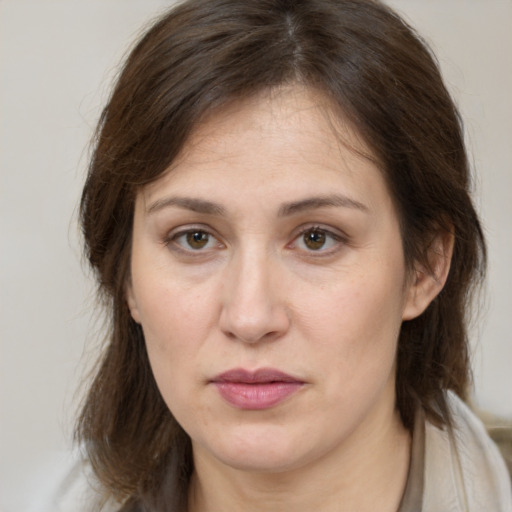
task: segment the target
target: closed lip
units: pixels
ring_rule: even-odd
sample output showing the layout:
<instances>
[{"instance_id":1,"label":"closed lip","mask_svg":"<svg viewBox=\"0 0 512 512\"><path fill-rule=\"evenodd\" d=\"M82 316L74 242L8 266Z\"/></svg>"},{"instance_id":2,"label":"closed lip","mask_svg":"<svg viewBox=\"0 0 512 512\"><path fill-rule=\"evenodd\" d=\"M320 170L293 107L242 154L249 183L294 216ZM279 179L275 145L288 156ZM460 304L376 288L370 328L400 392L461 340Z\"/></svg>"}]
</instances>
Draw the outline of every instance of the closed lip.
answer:
<instances>
[{"instance_id":1,"label":"closed lip","mask_svg":"<svg viewBox=\"0 0 512 512\"><path fill-rule=\"evenodd\" d=\"M262 368L254 371L238 368L221 373L211 381L221 396L229 405L242 410L263 410L275 407L295 394L306 382L279 370L270 368Z\"/></svg>"},{"instance_id":2,"label":"closed lip","mask_svg":"<svg viewBox=\"0 0 512 512\"><path fill-rule=\"evenodd\" d=\"M304 381L279 370L271 368L263 368L252 371L241 368L237 368L226 371L220 374L213 379L212 382L219 383L231 383L254 384L266 384L274 382L295 383L304 383Z\"/></svg>"}]
</instances>

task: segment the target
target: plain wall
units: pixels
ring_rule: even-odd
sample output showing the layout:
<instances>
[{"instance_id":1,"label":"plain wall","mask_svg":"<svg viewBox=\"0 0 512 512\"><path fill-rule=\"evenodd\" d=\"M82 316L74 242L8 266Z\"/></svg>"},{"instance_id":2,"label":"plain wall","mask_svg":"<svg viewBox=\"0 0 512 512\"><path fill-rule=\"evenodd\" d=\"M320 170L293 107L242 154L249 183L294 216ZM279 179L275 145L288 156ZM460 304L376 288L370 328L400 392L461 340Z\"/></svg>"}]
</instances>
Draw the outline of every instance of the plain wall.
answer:
<instances>
[{"instance_id":1,"label":"plain wall","mask_svg":"<svg viewBox=\"0 0 512 512\"><path fill-rule=\"evenodd\" d=\"M171 3L154 0L0 0L0 407L0 512L18 512L29 509L29 502L57 476L61 456L71 445L72 420L78 398L77 388L85 363L95 357L99 327L93 320L94 286L83 270L76 217L76 210L88 156L87 146L119 61L143 24ZM512 312L510 294L512 287L512 116L512 0L395 0L390 2L424 35L437 53L448 84L456 98L466 122L468 144L478 174L476 201L488 235L490 264L487 292L487 313L474 331L475 403L492 412L512 417Z\"/></svg>"}]
</instances>

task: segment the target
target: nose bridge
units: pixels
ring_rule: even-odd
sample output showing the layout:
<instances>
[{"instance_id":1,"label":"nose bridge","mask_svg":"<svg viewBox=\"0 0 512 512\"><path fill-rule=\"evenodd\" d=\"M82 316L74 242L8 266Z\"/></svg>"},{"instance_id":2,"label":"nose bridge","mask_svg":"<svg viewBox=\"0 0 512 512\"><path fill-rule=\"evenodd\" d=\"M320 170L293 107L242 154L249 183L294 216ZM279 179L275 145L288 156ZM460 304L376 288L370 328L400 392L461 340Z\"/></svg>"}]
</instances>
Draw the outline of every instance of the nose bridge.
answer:
<instances>
[{"instance_id":1,"label":"nose bridge","mask_svg":"<svg viewBox=\"0 0 512 512\"><path fill-rule=\"evenodd\" d=\"M279 284L277 279L279 272L277 261L273 254L265 248L263 244L258 242L243 246L233 255L225 277L223 302L221 316L221 329L229 336L245 342L253 343L263 339L276 338L286 331L289 321L287 311L278 289Z\"/></svg>"}]
</instances>

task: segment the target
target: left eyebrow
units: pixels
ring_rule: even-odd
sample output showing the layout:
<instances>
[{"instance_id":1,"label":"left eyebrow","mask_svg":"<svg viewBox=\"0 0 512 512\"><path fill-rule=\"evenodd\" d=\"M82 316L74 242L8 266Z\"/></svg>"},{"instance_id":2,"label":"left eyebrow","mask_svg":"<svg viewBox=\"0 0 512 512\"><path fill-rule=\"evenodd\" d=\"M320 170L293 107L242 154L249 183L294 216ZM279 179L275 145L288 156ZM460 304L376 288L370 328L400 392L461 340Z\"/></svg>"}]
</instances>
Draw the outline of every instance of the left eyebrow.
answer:
<instances>
[{"instance_id":1,"label":"left eyebrow","mask_svg":"<svg viewBox=\"0 0 512 512\"><path fill-rule=\"evenodd\" d=\"M287 203L284 203L279 209L278 215L281 217L293 215L304 211L328 207L339 207L355 209L366 213L369 212L369 208L362 203L347 196L337 194L335 195L330 195L306 198L301 200Z\"/></svg>"}]
</instances>

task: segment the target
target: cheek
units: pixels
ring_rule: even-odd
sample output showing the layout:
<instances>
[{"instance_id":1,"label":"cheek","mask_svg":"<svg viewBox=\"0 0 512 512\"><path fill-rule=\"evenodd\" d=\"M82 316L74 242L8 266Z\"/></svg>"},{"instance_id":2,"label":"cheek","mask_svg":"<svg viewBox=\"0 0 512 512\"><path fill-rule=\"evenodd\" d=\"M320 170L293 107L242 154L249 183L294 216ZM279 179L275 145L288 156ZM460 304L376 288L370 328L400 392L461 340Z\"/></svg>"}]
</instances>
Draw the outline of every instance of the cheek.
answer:
<instances>
[{"instance_id":1,"label":"cheek","mask_svg":"<svg viewBox=\"0 0 512 512\"><path fill-rule=\"evenodd\" d=\"M183 353L183 349L191 349L199 343L205 336L211 324L212 306L205 294L190 290L186 291L177 286L166 286L158 283L151 287L151 283L145 283L145 289L138 295L141 297L139 309L148 349L163 352L176 352Z\"/></svg>"},{"instance_id":2,"label":"cheek","mask_svg":"<svg viewBox=\"0 0 512 512\"><path fill-rule=\"evenodd\" d=\"M391 330L396 334L401 323L401 318L404 301L404 294L401 287L403 273L397 272L391 272L383 277L381 272L371 272L368 268L363 272L352 272L344 276L339 276L328 285L308 293L297 294L300 311L297 316L302 317L305 324L312 328L315 327L320 330L331 329L338 332L341 338L354 337L356 333L365 334L357 337L361 343L370 342L370 338L380 333L384 335Z\"/></svg>"},{"instance_id":3,"label":"cheek","mask_svg":"<svg viewBox=\"0 0 512 512\"><path fill-rule=\"evenodd\" d=\"M202 293L179 290L175 286L169 287L155 285L151 290L147 290L141 314L141 321L151 368L157 385L164 400L175 417L181 422L187 419L190 413L188 406L191 396L198 396L202 383L197 373L197 361L201 359L206 346L204 342L208 337L211 324L208 320L211 316L211 308Z\"/></svg>"},{"instance_id":4,"label":"cheek","mask_svg":"<svg viewBox=\"0 0 512 512\"><path fill-rule=\"evenodd\" d=\"M171 276L168 268L161 268L156 265L142 265L134 258L132 269L132 283L150 362L156 381L166 401L172 400L170 394L174 392L179 376L185 376L192 372L195 361L205 348L205 341L208 337L214 322L216 305L210 299L216 295L210 291L211 284L206 283L201 286L193 286L179 278L179 274L173 272ZM181 383L179 388L183 387L184 379L180 379Z\"/></svg>"},{"instance_id":5,"label":"cheek","mask_svg":"<svg viewBox=\"0 0 512 512\"><path fill-rule=\"evenodd\" d=\"M315 339L315 352L343 381L343 385L353 389L370 380L385 378L394 365L396 346L401 324L401 316L403 304L403 293L400 287L402 273L398 272L390 272L386 278L380 278L374 273L368 271L364 273L353 273L349 278L333 283L317 294L309 294L308 299L302 302L297 317L302 319L301 324L307 338Z\"/></svg>"}]
</instances>

